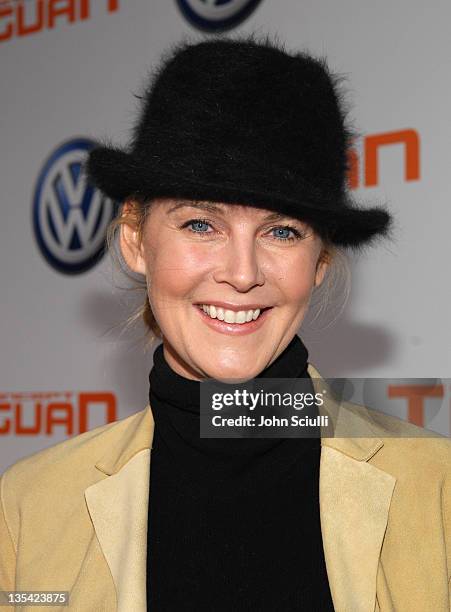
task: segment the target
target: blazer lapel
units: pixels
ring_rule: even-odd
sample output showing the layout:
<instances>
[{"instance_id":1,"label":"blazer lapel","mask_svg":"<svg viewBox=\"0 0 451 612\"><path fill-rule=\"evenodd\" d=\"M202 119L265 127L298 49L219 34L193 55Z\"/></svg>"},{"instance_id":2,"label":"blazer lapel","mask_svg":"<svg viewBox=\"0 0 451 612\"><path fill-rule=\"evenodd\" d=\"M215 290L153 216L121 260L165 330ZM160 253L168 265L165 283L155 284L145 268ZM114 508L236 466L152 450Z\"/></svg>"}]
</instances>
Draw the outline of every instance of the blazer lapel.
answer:
<instances>
[{"instance_id":1,"label":"blazer lapel","mask_svg":"<svg viewBox=\"0 0 451 612\"><path fill-rule=\"evenodd\" d=\"M326 437L322 432L320 470L320 513L323 544L329 583L336 612L374 612L376 604L376 578L380 554L388 519L390 504L396 480L392 475L367 462L383 445L383 440L377 436L378 431L364 418L366 409L361 406L358 412L352 411L344 404L338 404L318 371L310 363L308 368L316 393L327 389L325 404L319 412L329 416L333 424L334 437ZM85 490L85 499L98 540L112 575L116 590L117 612L146 612L146 568L148 505L151 449L154 427L151 408L148 404L144 410L136 414L118 440L114 441L95 466L107 476ZM369 437L361 437L362 423L367 429ZM360 432L359 437L351 437L354 430Z\"/></svg>"},{"instance_id":2,"label":"blazer lapel","mask_svg":"<svg viewBox=\"0 0 451 612\"><path fill-rule=\"evenodd\" d=\"M145 410L138 413L130 423L129 429L121 435L121 440L112 442L112 446L96 465L107 477L85 489L85 497L89 513L100 545L111 572L116 592L117 612L146 612L146 565L147 543L148 504L150 474L150 457L154 423L150 407L148 405Z\"/></svg>"},{"instance_id":3,"label":"blazer lapel","mask_svg":"<svg viewBox=\"0 0 451 612\"><path fill-rule=\"evenodd\" d=\"M327 399L320 413L329 415L332 419L335 437L321 437L320 481L320 514L324 553L331 592L336 612L373 612L376 608L376 580L380 555L387 524L391 500L396 481L394 476L367 462L384 444L377 434L381 433L372 424L366 408L361 406L357 412L351 411L346 403L340 404L334 400L330 389L315 368L309 364L309 371L316 393L325 390ZM349 437L358 432L359 436L366 430L369 437Z\"/></svg>"},{"instance_id":4,"label":"blazer lapel","mask_svg":"<svg viewBox=\"0 0 451 612\"><path fill-rule=\"evenodd\" d=\"M108 563L116 588L117 612L146 612L146 563L147 517L149 482L150 450L144 449L138 453L117 473L85 489L85 497L93 524L104 555Z\"/></svg>"}]
</instances>

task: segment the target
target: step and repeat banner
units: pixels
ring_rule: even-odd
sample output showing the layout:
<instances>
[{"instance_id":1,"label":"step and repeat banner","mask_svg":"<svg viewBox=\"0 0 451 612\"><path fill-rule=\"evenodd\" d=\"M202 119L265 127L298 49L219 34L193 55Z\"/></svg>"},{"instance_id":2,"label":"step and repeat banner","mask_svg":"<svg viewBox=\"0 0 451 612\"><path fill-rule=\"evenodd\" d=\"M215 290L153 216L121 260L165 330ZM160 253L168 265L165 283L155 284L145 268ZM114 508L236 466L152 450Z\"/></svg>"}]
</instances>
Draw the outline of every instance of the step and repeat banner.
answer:
<instances>
[{"instance_id":1,"label":"step and repeat banner","mask_svg":"<svg viewBox=\"0 0 451 612\"><path fill-rule=\"evenodd\" d=\"M345 77L353 122L360 134L352 149L349 187L360 200L369 205L387 202L396 220L394 242L384 242L357 257L347 254L352 274L351 296L338 316L330 303L325 317L308 320L298 332L309 350L309 360L324 377L397 378L400 386L404 380L419 379L423 389L438 382L435 392L416 397L414 411L406 393L398 416L448 436L450 429L451 334L449 320L451 285L449 280L451 209L448 183L451 83L448 77L451 42L449 31L451 5L437 0L429 4L415 0L375 3L368 0L259 0L0 0L1 242L0 471L25 456L87 430L124 417L144 408L148 401L148 375L152 365L152 349L145 348L143 325L125 328L123 323L145 296L130 289L130 282L118 271L104 250L105 231L118 206L85 183L81 168L86 155L97 139L107 137L120 146L127 144L139 104L137 97L150 70L170 44L186 36L195 41L220 33L225 36L248 32L276 35L290 51L303 50L326 56L331 69ZM446 408L438 413L436 401Z\"/></svg>"}]
</instances>

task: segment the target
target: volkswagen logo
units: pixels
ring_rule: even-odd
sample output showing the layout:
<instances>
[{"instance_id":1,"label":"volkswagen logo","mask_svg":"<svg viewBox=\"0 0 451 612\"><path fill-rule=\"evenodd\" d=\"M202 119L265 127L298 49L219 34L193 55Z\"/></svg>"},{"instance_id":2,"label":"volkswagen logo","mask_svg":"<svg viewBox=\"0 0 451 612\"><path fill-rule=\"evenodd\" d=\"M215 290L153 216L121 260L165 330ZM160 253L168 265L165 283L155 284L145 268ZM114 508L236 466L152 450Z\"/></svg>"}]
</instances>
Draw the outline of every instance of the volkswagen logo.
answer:
<instances>
[{"instance_id":1,"label":"volkswagen logo","mask_svg":"<svg viewBox=\"0 0 451 612\"><path fill-rule=\"evenodd\" d=\"M105 240L107 227L117 211L117 204L88 183L83 172L83 165L88 151L94 146L94 142L85 138L75 138L62 144L52 152L45 162L39 174L34 192L32 213L34 234L42 255L53 268L64 274L79 274L92 268L103 256L105 249Z\"/></svg>"},{"instance_id":2,"label":"volkswagen logo","mask_svg":"<svg viewBox=\"0 0 451 612\"><path fill-rule=\"evenodd\" d=\"M178 5L185 18L198 29L217 32L231 29L239 24L251 14L259 4L260 0L177 0Z\"/></svg>"}]
</instances>

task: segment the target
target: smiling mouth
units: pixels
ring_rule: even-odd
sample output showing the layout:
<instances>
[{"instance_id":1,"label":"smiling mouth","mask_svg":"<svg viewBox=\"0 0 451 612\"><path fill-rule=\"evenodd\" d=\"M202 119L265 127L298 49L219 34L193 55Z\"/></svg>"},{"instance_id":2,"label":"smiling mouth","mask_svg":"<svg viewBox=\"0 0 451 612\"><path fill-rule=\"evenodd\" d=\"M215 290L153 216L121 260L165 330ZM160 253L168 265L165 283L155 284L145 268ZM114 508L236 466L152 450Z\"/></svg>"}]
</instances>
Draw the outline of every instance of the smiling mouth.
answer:
<instances>
[{"instance_id":1,"label":"smiling mouth","mask_svg":"<svg viewBox=\"0 0 451 612\"><path fill-rule=\"evenodd\" d=\"M209 328L216 332L237 337L252 334L261 328L265 326L266 321L271 317L271 312L275 307L266 307L261 309L261 311L256 318L241 323L239 322L230 322L217 318L213 318L203 309L203 305L195 304L194 306L202 320ZM242 314L238 319L243 320ZM254 315L258 315L255 309ZM244 313L248 311L240 311ZM227 311L230 312L236 313L233 311Z\"/></svg>"},{"instance_id":2,"label":"smiling mouth","mask_svg":"<svg viewBox=\"0 0 451 612\"><path fill-rule=\"evenodd\" d=\"M224 323L229 325L240 326L245 326L258 320L264 313L273 307L265 307L257 309L253 309L237 311L230 310L210 305L196 304L195 306L207 317L211 320Z\"/></svg>"}]
</instances>

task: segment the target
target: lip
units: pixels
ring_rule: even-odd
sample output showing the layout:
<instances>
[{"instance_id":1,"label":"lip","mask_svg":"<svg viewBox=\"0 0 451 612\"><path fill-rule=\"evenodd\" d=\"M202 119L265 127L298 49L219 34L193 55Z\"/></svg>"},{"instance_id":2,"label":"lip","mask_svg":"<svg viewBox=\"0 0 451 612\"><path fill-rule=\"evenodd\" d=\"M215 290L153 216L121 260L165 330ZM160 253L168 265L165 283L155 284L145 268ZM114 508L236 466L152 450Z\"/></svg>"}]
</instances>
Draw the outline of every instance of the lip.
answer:
<instances>
[{"instance_id":1,"label":"lip","mask_svg":"<svg viewBox=\"0 0 451 612\"><path fill-rule=\"evenodd\" d=\"M260 328L264 324L273 308L271 307L267 308L264 312L260 314L258 318L247 323L239 324L235 324L227 323L218 319L213 319L203 311L199 305L194 304L193 306L203 321L212 329L221 333L232 335L246 335L254 332Z\"/></svg>"}]
</instances>

